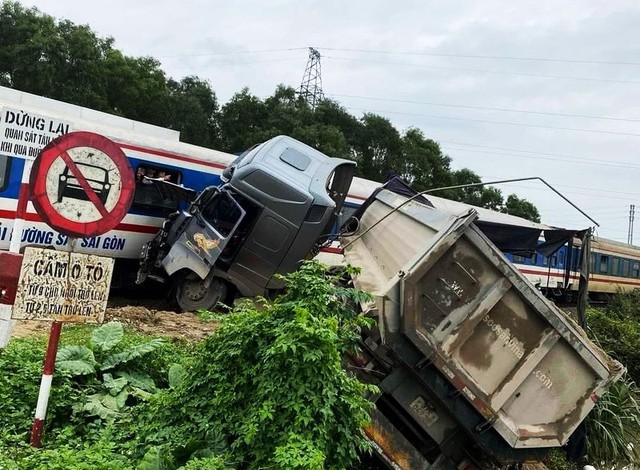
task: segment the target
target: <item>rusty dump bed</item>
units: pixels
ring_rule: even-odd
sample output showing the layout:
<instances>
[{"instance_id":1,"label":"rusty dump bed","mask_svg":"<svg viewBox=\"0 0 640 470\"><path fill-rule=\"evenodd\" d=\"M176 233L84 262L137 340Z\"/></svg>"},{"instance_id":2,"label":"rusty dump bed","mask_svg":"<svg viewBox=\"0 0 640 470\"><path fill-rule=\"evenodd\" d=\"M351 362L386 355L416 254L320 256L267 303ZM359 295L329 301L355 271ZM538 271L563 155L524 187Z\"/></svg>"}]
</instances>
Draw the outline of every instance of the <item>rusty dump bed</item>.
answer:
<instances>
[{"instance_id":1,"label":"rusty dump bed","mask_svg":"<svg viewBox=\"0 0 640 470\"><path fill-rule=\"evenodd\" d=\"M364 308L378 316L378 325L383 342L399 335L409 340L461 393L512 448L536 448L562 446L606 388L622 374L623 368L591 343L577 325L538 292L473 224L476 215L474 211L459 217L425 206L384 189L364 212L357 231L341 239L347 262L363 269L355 281L357 287L374 293L376 301Z\"/></svg>"}]
</instances>

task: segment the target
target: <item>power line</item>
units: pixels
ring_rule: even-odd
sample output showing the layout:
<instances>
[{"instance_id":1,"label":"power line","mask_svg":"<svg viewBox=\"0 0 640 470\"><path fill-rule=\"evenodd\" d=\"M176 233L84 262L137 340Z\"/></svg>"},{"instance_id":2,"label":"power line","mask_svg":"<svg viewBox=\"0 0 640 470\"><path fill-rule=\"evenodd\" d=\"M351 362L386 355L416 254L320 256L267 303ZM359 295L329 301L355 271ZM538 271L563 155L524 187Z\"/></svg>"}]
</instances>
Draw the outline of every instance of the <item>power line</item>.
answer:
<instances>
[{"instance_id":1,"label":"power line","mask_svg":"<svg viewBox=\"0 0 640 470\"><path fill-rule=\"evenodd\" d=\"M457 71L483 73L533 77L542 78L600 82L607 82L629 84L640 84L640 81L610 79L589 77L582 77L558 75L541 74L522 72L501 71L481 69L475 69L458 67L440 66L425 64L412 64L404 62L389 62L361 59L350 58L331 56L322 56L328 59L356 62L364 62L385 65L403 66Z\"/></svg>"},{"instance_id":2,"label":"power line","mask_svg":"<svg viewBox=\"0 0 640 470\"><path fill-rule=\"evenodd\" d=\"M560 157L550 157L530 155L520 155L512 153L501 153L484 150L476 150L464 148L448 147L449 150L461 151L473 153L478 153L490 155L496 155L503 156L524 158L537 160L560 161L564 161L572 163L587 164L601 166L609 166L619 168L627 168L640 169L640 164L627 164L620 162L610 162L602 160L593 161L595 160L583 161L575 159L574 160Z\"/></svg>"},{"instance_id":3,"label":"power line","mask_svg":"<svg viewBox=\"0 0 640 470\"><path fill-rule=\"evenodd\" d=\"M601 61L589 59L585 60L581 59L567 59L553 58L531 57L502 56L496 55L476 55L472 54L440 53L400 51L371 50L361 49L333 48L321 47L317 48L330 51L369 53L373 53L395 55L404 55L423 56L444 57L467 58L501 60L525 61L548 62L559 62L606 65L625 65L640 66L639 62L612 61Z\"/></svg>"},{"instance_id":4,"label":"power line","mask_svg":"<svg viewBox=\"0 0 640 470\"><path fill-rule=\"evenodd\" d=\"M616 194L616 192L609 191L605 190L601 190L593 189L594 193L589 193L568 189L563 193L580 195L587 196L596 196L602 199L615 199L620 200L629 201L630 197L635 198L640 197L640 194L624 193L617 193L619 194L627 194L631 195L626 197L611 195L606 195L609 193ZM512 185L511 187L536 191L545 191L545 188L523 185ZM577 188L571 186L561 185L557 185L558 187L567 188ZM486 175L480 177L483 179L490 179L493 177ZM593 188L586 188L582 187L581 189L591 190Z\"/></svg>"},{"instance_id":5,"label":"power line","mask_svg":"<svg viewBox=\"0 0 640 470\"><path fill-rule=\"evenodd\" d=\"M346 98L351 98L378 101L403 103L410 104L426 105L459 108L495 111L541 115L565 117L571 117L591 119L631 122L640 122L640 119L622 118L602 116L585 115L561 113L546 112L506 108L488 107L469 105L454 104L438 102L418 101L380 98L365 96L342 94L328 94L327 96Z\"/></svg>"},{"instance_id":6,"label":"power line","mask_svg":"<svg viewBox=\"0 0 640 470\"><path fill-rule=\"evenodd\" d=\"M244 61L240 62L236 61L218 61L214 63L173 66L169 67L173 70L176 69L203 69L220 66L220 65L239 66L252 65L252 64L272 62L292 62L294 61L299 62L302 60L299 58L290 58L286 59L269 59L249 61Z\"/></svg>"},{"instance_id":7,"label":"power line","mask_svg":"<svg viewBox=\"0 0 640 470\"><path fill-rule=\"evenodd\" d=\"M297 47L293 48L271 49L236 51L213 52L193 54L178 54L156 55L155 58L194 57L206 56L221 55L229 55L252 54L263 53L284 52L302 50L307 50L307 47Z\"/></svg>"},{"instance_id":8,"label":"power line","mask_svg":"<svg viewBox=\"0 0 640 470\"><path fill-rule=\"evenodd\" d=\"M448 116L425 114L401 112L399 111L377 110L350 107L346 107L346 109L354 110L364 112L382 113L406 115L410 116L461 121L475 122L479 123L505 125L512 126L538 128L556 130L602 134L623 136L640 137L640 134L590 129L576 128L556 126L552 126L510 122L479 119L454 117Z\"/></svg>"},{"instance_id":9,"label":"power line","mask_svg":"<svg viewBox=\"0 0 640 470\"><path fill-rule=\"evenodd\" d=\"M451 141L443 140L439 140L438 143L442 143L479 148L484 148L496 150L513 151L511 152L527 153L537 155L542 155L554 157L561 157L576 160L574 161L580 162L587 161L597 163L610 163L608 160L593 159L586 157L544 152L517 149L485 145ZM617 162L621 165L632 167L630 168L640 167L640 164Z\"/></svg>"}]
</instances>

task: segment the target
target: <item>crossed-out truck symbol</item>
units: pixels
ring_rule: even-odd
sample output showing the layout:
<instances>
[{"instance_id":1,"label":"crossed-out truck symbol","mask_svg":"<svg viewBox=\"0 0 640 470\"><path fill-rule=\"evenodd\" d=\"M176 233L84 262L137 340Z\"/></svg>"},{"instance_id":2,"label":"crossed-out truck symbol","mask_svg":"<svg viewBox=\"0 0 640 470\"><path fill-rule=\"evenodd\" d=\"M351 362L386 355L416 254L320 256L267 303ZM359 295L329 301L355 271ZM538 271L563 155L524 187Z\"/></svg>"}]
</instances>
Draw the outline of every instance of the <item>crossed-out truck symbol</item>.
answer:
<instances>
[{"instance_id":1,"label":"crossed-out truck symbol","mask_svg":"<svg viewBox=\"0 0 640 470\"><path fill-rule=\"evenodd\" d=\"M94 165L84 163L76 162L76 166L82 173L85 179L103 204L105 204L111 188L108 171L101 167ZM87 194L80 184L77 178L71 172L67 165L59 176L58 191L58 204L64 198L68 198L86 201L90 200ZM86 175L92 175L92 178L87 177Z\"/></svg>"}]
</instances>

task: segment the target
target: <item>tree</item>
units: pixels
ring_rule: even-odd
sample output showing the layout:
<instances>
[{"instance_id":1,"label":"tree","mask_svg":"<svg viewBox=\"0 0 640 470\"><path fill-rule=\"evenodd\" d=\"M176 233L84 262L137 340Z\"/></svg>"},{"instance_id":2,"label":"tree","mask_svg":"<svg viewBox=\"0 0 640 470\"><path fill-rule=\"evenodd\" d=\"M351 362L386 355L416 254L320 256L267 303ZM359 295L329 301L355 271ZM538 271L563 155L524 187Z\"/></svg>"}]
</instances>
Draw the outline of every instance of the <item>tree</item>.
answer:
<instances>
[{"instance_id":1,"label":"tree","mask_svg":"<svg viewBox=\"0 0 640 470\"><path fill-rule=\"evenodd\" d=\"M416 128L409 128L402 137L402 158L396 170L400 176L412 186L415 190L419 191L452 185L451 180L450 158L442 154L439 143L425 137L422 131Z\"/></svg>"},{"instance_id":2,"label":"tree","mask_svg":"<svg viewBox=\"0 0 640 470\"><path fill-rule=\"evenodd\" d=\"M209 83L194 76L184 77L179 83L169 79L168 85L171 90L169 112L170 127L181 132L181 140L196 145L213 148L220 148L221 143L219 126L220 110L216 96Z\"/></svg>"},{"instance_id":3,"label":"tree","mask_svg":"<svg viewBox=\"0 0 640 470\"><path fill-rule=\"evenodd\" d=\"M262 142L274 136L264 131L263 126L268 116L268 112L266 107L260 99L250 93L248 88L243 88L240 92L235 94L222 108L219 122L222 139L222 150L232 153L239 153L258 143Z\"/></svg>"},{"instance_id":4,"label":"tree","mask_svg":"<svg viewBox=\"0 0 640 470\"><path fill-rule=\"evenodd\" d=\"M56 26L54 20L51 16L41 14L36 8L26 9L16 2L4 2L0 7L0 75L3 84L32 93L46 96L50 96L55 85L54 74L54 65L51 60L57 53L61 46L60 39L56 37Z\"/></svg>"},{"instance_id":5,"label":"tree","mask_svg":"<svg viewBox=\"0 0 640 470\"><path fill-rule=\"evenodd\" d=\"M358 172L361 177L377 181L384 182L392 170L397 172L396 168L401 165L402 145L400 135L388 119L381 116L369 113L365 113L361 120L363 126L354 149L355 159L359 165Z\"/></svg>"},{"instance_id":6,"label":"tree","mask_svg":"<svg viewBox=\"0 0 640 470\"><path fill-rule=\"evenodd\" d=\"M518 216L537 223L540 223L540 215L536 207L530 202L524 199L519 198L514 194L510 194L504 206L503 212L513 215Z\"/></svg>"},{"instance_id":7,"label":"tree","mask_svg":"<svg viewBox=\"0 0 640 470\"><path fill-rule=\"evenodd\" d=\"M348 154L342 155L338 155L344 158L350 158L355 159L354 149L358 142L363 129L363 124L338 103L332 100L324 99L318 104L314 110L313 121L316 123L336 128L341 132L349 148Z\"/></svg>"}]
</instances>

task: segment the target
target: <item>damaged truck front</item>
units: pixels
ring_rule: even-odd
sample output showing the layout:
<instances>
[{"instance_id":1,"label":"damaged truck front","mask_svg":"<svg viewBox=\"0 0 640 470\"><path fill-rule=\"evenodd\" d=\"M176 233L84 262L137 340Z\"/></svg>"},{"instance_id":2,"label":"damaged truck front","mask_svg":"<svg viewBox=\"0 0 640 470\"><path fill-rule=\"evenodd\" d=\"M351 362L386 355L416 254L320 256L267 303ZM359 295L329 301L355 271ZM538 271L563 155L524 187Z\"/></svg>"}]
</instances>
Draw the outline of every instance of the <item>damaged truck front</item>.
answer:
<instances>
[{"instance_id":1,"label":"damaged truck front","mask_svg":"<svg viewBox=\"0 0 640 470\"><path fill-rule=\"evenodd\" d=\"M172 215L152 242L144 246L138 278L139 283L149 277L172 284L178 303L183 310L211 309L220 301L228 301L232 295L253 296L262 295L271 290L283 287L276 274L285 274L296 269L300 261L311 256L328 235L340 212L355 170L355 162L329 157L290 137L279 136L253 148L234 161L223 173L223 184L205 189L185 210ZM178 199L191 199L188 190L169 183L158 182L158 189Z\"/></svg>"},{"instance_id":2,"label":"damaged truck front","mask_svg":"<svg viewBox=\"0 0 640 470\"><path fill-rule=\"evenodd\" d=\"M483 468L541 458L551 448L564 445L608 386L620 377L624 368L596 347L572 320L536 290L473 223L477 215L472 211L457 217L383 189L368 200L351 233L345 234L341 240L347 262L362 269L354 281L357 287L373 293L376 300L363 309L377 320L377 327L363 333L361 353L351 358L349 363L360 379L378 385L380 392L373 420L366 432L380 458L392 468L411 469L444 469Z\"/></svg>"}]
</instances>

